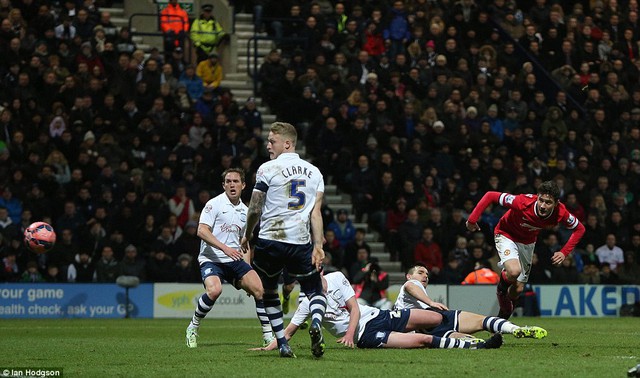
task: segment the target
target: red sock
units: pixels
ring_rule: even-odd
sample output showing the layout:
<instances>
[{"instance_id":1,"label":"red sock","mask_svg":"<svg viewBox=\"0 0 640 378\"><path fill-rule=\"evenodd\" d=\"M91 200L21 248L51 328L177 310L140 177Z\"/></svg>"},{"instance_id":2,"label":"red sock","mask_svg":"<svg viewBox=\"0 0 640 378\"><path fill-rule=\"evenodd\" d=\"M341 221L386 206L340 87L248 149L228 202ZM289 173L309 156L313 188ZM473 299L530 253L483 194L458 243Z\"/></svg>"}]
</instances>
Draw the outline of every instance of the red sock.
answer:
<instances>
[{"instance_id":1,"label":"red sock","mask_svg":"<svg viewBox=\"0 0 640 378\"><path fill-rule=\"evenodd\" d=\"M513 282L509 280L505 270L502 270L501 273L502 279L506 282L510 284L514 283Z\"/></svg>"}]
</instances>

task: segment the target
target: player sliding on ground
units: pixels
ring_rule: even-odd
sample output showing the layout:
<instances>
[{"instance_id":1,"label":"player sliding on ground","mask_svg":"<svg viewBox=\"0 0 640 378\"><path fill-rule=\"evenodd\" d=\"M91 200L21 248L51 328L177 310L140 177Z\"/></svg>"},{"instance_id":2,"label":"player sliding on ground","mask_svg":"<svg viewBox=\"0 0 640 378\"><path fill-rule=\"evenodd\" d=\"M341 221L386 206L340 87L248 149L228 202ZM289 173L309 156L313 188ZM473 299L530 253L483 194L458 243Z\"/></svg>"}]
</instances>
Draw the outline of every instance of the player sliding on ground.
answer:
<instances>
[{"instance_id":1,"label":"player sliding on ground","mask_svg":"<svg viewBox=\"0 0 640 378\"><path fill-rule=\"evenodd\" d=\"M419 309L408 309L392 311L379 309L358 303L354 291L346 277L340 272L335 272L323 276L323 287L326 292L327 302L327 308L322 323L325 329L338 338L337 342L351 348L356 345L360 348L434 348L486 349L499 348L502 344L502 335L497 333L485 342L478 339L472 340L456 339L411 332L417 330L434 327L442 322L442 316L437 312ZM309 315L309 300L305 298L296 311L291 321L285 330L285 338L290 339ZM277 346L275 340L269 346L253 350L275 350Z\"/></svg>"},{"instance_id":2,"label":"player sliding on ground","mask_svg":"<svg viewBox=\"0 0 640 378\"><path fill-rule=\"evenodd\" d=\"M443 304L432 300L427 293L426 289L428 284L429 271L424 265L417 264L409 269L406 275L407 282L402 287L393 309L411 309L415 308L431 310L441 314L443 318L443 322L434 328L421 330L425 333L442 337L463 337L483 330L494 333L506 333L511 334L517 338L528 337L540 339L547 335L547 331L539 327L520 327L504 319L496 317L485 316L465 311L455 310L450 310Z\"/></svg>"},{"instance_id":3,"label":"player sliding on ground","mask_svg":"<svg viewBox=\"0 0 640 378\"><path fill-rule=\"evenodd\" d=\"M537 189L537 194L524 194L516 195L491 191L486 193L471 213L466 223L467 229L471 231L478 231L480 228L477 223L481 215L490 204L497 203L509 209L500 219L494 230L496 248L500 258L499 266L503 268L497 288L497 295L500 308L498 316L507 319L511 316L514 306L514 302L524 289L529 277L535 243L540 230L556 227L559 223L573 231L571 236L565 245L561 250L554 253L551 259L554 265L560 265L567 255L572 252L584 233L585 229L575 216L570 213L563 204L559 202L560 190L554 182L546 181L539 185Z\"/></svg>"}]
</instances>

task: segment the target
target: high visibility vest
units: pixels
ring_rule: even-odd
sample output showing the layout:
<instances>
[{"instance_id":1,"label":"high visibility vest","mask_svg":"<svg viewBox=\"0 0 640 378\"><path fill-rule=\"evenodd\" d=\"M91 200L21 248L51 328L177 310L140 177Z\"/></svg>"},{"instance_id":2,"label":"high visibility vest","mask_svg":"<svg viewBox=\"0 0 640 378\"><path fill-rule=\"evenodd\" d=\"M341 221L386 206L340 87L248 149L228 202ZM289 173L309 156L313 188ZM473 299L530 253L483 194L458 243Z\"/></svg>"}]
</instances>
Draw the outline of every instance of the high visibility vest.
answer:
<instances>
[{"instance_id":1,"label":"high visibility vest","mask_svg":"<svg viewBox=\"0 0 640 378\"><path fill-rule=\"evenodd\" d=\"M495 284L499 282L499 275L491 269L485 268L480 268L482 269L477 269L467 275L462 283L463 284Z\"/></svg>"},{"instance_id":2,"label":"high visibility vest","mask_svg":"<svg viewBox=\"0 0 640 378\"><path fill-rule=\"evenodd\" d=\"M172 31L176 33L189 30L189 24L188 15L186 11L181 8L179 4L174 5L168 4L167 7L162 10L160 14L160 27L163 32L167 32Z\"/></svg>"},{"instance_id":3,"label":"high visibility vest","mask_svg":"<svg viewBox=\"0 0 640 378\"><path fill-rule=\"evenodd\" d=\"M207 53L212 51L226 33L224 31L221 25L213 18L207 20L202 17L198 18L192 23L190 31L190 37L195 46L199 47Z\"/></svg>"}]
</instances>

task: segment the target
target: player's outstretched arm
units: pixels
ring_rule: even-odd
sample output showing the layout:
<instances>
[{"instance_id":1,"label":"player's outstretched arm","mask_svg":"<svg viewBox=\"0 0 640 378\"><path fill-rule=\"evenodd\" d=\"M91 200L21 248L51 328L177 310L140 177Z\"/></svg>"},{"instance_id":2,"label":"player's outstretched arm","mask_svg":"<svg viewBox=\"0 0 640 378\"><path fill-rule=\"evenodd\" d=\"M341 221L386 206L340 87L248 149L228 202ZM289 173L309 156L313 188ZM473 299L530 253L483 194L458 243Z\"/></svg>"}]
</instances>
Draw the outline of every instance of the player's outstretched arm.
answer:
<instances>
[{"instance_id":1,"label":"player's outstretched arm","mask_svg":"<svg viewBox=\"0 0 640 378\"><path fill-rule=\"evenodd\" d=\"M253 235L253 232L260 218L262 211L266 198L266 193L258 190L254 190L248 207L246 227L245 230L245 234L241 242L241 248L244 253L249 253L249 243Z\"/></svg>"},{"instance_id":2,"label":"player's outstretched arm","mask_svg":"<svg viewBox=\"0 0 640 378\"><path fill-rule=\"evenodd\" d=\"M468 220L466 223L467 228L471 231L476 231L480 229L477 223L481 215L488 206L492 203L499 203L500 197L503 193L492 191L488 191L482 198L478 203L470 215L469 214Z\"/></svg>"},{"instance_id":3,"label":"player's outstretched arm","mask_svg":"<svg viewBox=\"0 0 640 378\"><path fill-rule=\"evenodd\" d=\"M340 343L348 347L353 348L355 347L354 341L355 337L355 333L360 319L360 310L355 295L346 301L346 307L349 312L350 319L349 324L347 331L343 337L337 339L337 343Z\"/></svg>"},{"instance_id":4,"label":"player's outstretched arm","mask_svg":"<svg viewBox=\"0 0 640 378\"><path fill-rule=\"evenodd\" d=\"M434 308L442 310L448 310L448 307L441 303L433 301L427 294L425 294L423 290L415 284L411 282L405 283L405 292L422 302Z\"/></svg>"},{"instance_id":5,"label":"player's outstretched arm","mask_svg":"<svg viewBox=\"0 0 640 378\"><path fill-rule=\"evenodd\" d=\"M297 331L299 327L299 326L295 325L294 323L290 322L284 331L285 333L285 339L290 340ZM248 350L255 351L268 351L275 350L278 348L277 341L275 338L270 344L265 347L256 348L252 348Z\"/></svg>"}]
</instances>

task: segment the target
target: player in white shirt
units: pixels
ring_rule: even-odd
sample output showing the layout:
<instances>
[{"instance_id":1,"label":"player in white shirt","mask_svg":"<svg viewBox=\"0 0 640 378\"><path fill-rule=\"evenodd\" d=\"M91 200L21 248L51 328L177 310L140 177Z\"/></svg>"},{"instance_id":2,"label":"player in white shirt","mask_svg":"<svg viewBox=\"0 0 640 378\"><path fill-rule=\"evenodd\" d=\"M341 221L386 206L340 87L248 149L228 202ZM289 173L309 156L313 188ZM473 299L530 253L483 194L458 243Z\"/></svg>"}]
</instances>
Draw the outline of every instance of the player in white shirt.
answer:
<instances>
[{"instance_id":1,"label":"player in white shirt","mask_svg":"<svg viewBox=\"0 0 640 378\"><path fill-rule=\"evenodd\" d=\"M249 206L246 229L242 243L243 250L247 253L254 229L260 219L260 231L255 245L253 265L258 272L265 290L264 302L266 311L272 324L279 323L273 328L278 344L281 357L295 357L284 335L282 310L278 292L278 279L285 266L290 276L296 278L310 301L312 321L309 329L312 353L316 357L321 357L324 353L324 339L320 328L326 305L326 299L323 293L320 273L322 261L324 257L323 244L323 229L321 207L324 189L323 177L318 168L300 158L295 151L297 133L294 127L288 123L276 122L271 125L267 147L271 160L261 165L257 171L256 182Z\"/></svg>"},{"instance_id":2,"label":"player in white shirt","mask_svg":"<svg viewBox=\"0 0 640 378\"><path fill-rule=\"evenodd\" d=\"M379 309L357 303L354 290L342 272L335 272L323 276L323 283L327 296L327 308L322 325L344 345L353 348L355 344L360 348L444 348L481 349L499 348L502 344L502 337L499 333L486 342L479 340L465 340L448 338L413 332L420 329L433 327L441 322L442 318L437 312L418 309L409 309L392 311ZM305 298L297 310L285 331L286 336L289 340L309 315L309 301ZM268 346L256 350L272 350L276 348L276 343L273 342Z\"/></svg>"},{"instance_id":3,"label":"player in white shirt","mask_svg":"<svg viewBox=\"0 0 640 378\"><path fill-rule=\"evenodd\" d=\"M186 331L186 338L187 346L191 348L197 347L197 332L201 321L212 308L216 300L222 292L222 279L239 286L255 299L257 315L261 322L265 345L271 342L273 338L269 321L265 311L263 298L264 292L260 279L257 274L243 258L243 254L240 248L240 238L246 224L247 214L247 207L240 199L241 193L245 186L245 178L244 173L241 169L231 168L225 171L222 176L224 192L207 202L200 216L197 234L201 239L198 261L200 265L201 275L206 291L199 299L194 315Z\"/></svg>"},{"instance_id":4,"label":"player in white shirt","mask_svg":"<svg viewBox=\"0 0 640 378\"><path fill-rule=\"evenodd\" d=\"M421 331L432 335L447 337L464 337L482 330L494 333L509 333L518 338L525 337L540 339L547 335L547 331L539 327L520 327L504 319L497 317L485 316L465 311L455 310L450 310L443 304L432 300L427 293L428 278L429 274L428 270L424 265L416 264L408 270L406 277L407 281L402 287L394 306L395 310L410 309L425 309L442 314L442 322L435 327L422 329Z\"/></svg>"}]
</instances>

